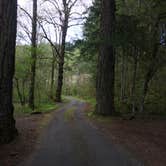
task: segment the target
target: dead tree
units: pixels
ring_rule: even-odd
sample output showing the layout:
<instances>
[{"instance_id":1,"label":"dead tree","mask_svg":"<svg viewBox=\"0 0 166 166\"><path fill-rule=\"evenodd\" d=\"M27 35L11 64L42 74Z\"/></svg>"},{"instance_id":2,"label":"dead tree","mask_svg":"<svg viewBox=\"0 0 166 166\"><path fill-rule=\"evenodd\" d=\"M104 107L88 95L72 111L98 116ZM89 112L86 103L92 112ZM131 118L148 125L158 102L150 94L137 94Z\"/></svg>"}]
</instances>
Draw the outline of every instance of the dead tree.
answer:
<instances>
[{"instance_id":1,"label":"dead tree","mask_svg":"<svg viewBox=\"0 0 166 166\"><path fill-rule=\"evenodd\" d=\"M76 12L74 12L73 8L74 8L79 0L62 0L58 2L55 0L47 0L43 2L50 4L54 8L49 9L45 9L44 12L45 14L40 17L40 25L43 31L45 37L53 48L54 52L54 57L56 57L56 61L58 62L58 74L56 92L56 100L57 102L61 102L62 98L61 97L63 84L64 64L65 54L66 44L66 40L68 29L71 27L81 25L80 20L84 19L82 15L82 13ZM48 34L48 32L46 29L47 25L51 26L54 29L55 35L53 40Z\"/></svg>"}]
</instances>

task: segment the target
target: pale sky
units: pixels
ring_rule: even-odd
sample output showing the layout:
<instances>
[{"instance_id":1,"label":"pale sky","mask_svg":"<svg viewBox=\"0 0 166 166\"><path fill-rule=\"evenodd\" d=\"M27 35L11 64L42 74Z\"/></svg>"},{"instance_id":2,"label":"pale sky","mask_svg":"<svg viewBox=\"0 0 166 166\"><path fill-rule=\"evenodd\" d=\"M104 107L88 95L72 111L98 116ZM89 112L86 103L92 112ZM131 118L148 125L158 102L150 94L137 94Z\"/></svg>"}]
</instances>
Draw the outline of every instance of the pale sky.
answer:
<instances>
[{"instance_id":1,"label":"pale sky","mask_svg":"<svg viewBox=\"0 0 166 166\"><path fill-rule=\"evenodd\" d=\"M71 41L75 39L81 38L82 36L82 26L75 26L70 28L69 28L67 36L67 41ZM85 11L85 6L87 7L91 6L93 0L82 0L81 3L82 1L84 5L80 5L78 4L76 8L73 9L75 13L76 12L81 12ZM18 5L19 5L23 8L30 11L29 12L33 11L32 10L32 0L18 0ZM40 8L39 4L38 7L39 8ZM60 3L61 0L59 0Z\"/></svg>"}]
</instances>

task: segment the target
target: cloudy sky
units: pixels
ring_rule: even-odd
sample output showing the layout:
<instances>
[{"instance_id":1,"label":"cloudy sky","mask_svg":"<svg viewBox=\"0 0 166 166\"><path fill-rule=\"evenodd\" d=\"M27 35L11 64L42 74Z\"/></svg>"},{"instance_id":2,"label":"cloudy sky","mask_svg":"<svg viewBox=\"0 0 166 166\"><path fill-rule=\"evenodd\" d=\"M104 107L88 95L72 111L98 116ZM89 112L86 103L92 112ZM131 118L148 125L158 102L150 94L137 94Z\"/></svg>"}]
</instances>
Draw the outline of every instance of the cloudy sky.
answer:
<instances>
[{"instance_id":1,"label":"cloudy sky","mask_svg":"<svg viewBox=\"0 0 166 166\"><path fill-rule=\"evenodd\" d=\"M76 26L69 28L67 36L67 41L71 41L77 39L77 38L81 38L82 34L82 26ZM91 6L93 0L80 0L83 4L83 5L78 3L76 7L72 9L75 10L73 11L77 13L80 12L78 13L85 11L85 8ZM18 4L23 8L30 11L29 12L33 11L32 10L32 0L18 0ZM40 4L38 4L38 8L40 8L40 6L39 6ZM62 0L58 0L59 3Z\"/></svg>"}]
</instances>

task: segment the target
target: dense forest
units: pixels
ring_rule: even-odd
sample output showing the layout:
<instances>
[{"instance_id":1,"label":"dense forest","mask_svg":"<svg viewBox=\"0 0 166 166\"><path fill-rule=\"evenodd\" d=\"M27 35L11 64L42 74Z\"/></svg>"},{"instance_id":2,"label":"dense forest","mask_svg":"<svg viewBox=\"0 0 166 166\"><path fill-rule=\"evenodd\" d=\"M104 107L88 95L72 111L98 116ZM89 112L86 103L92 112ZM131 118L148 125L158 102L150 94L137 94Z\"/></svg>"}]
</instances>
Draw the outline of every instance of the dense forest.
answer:
<instances>
[{"instance_id":1,"label":"dense forest","mask_svg":"<svg viewBox=\"0 0 166 166\"><path fill-rule=\"evenodd\" d=\"M115 110L122 112L131 112L135 113L139 112L144 113L152 113L156 114L165 113L165 40L165 23L166 17L164 12L165 10L165 2L161 1L137 1L133 0L127 1L119 1L116 2L116 19L115 32L111 40L113 44L115 54L114 62L115 60ZM77 96L85 99L94 101L96 96L97 59L101 41L99 36L100 28L100 1L96 0L91 7L88 8L83 28L83 39L74 40L74 41L65 43L64 70L64 77L63 96ZM44 32L40 32L38 41L36 61L36 66L35 99L36 107L41 103L46 102L55 101L58 94L56 93L58 84L63 84L58 82L59 74L59 59L57 49L60 47L58 43L52 43L47 35L45 30ZM19 105L27 105L29 101L29 85L31 81L31 67L32 63L31 50L31 46L27 44L22 45L17 45L16 52L16 71L14 85L14 102ZM20 35L22 38L25 33L20 27ZM48 19L47 22L51 21L47 14L44 19ZM111 71L111 66L108 66L108 72ZM107 76L104 85L108 81ZM24 23L22 26L26 31ZM108 88L106 92L110 93ZM24 11L19 11L24 14Z\"/></svg>"},{"instance_id":2,"label":"dense forest","mask_svg":"<svg viewBox=\"0 0 166 166\"><path fill-rule=\"evenodd\" d=\"M13 95L13 102L15 112L31 112L41 110L45 105L50 106L56 102L60 102L64 100L65 96L73 96L87 101L93 104L95 112L104 115L114 115L129 114L133 116L138 114L155 115L166 115L166 88L165 84L166 80L166 22L166 2L163 0L114 0L109 1L105 0L94 0L90 6L78 0L64 0L61 2L53 0L42 1L33 0L33 6L30 2L31 10L18 4L17 34L16 53L14 62L16 17L16 0L11 1L7 0L0 0L0 103L0 142L8 142L17 133L14 126L12 101L11 96ZM67 40L68 30L74 26L80 26L84 29L82 37L71 40ZM84 8L79 12L74 9L78 7L78 1ZM13 79L13 94L12 93L12 77ZM6 22L5 19L13 20ZM10 10L6 10L9 6ZM14 71L15 67L15 74L13 77ZM4 62L4 55L6 58Z\"/></svg>"}]
</instances>

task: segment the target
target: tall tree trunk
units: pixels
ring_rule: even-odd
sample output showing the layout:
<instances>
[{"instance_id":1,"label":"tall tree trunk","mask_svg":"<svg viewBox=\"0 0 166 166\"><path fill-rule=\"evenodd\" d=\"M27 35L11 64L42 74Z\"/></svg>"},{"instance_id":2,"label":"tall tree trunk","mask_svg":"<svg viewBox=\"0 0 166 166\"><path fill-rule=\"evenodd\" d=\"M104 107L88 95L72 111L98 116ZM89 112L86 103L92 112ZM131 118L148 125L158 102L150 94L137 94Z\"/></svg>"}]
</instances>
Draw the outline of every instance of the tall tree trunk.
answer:
<instances>
[{"instance_id":1,"label":"tall tree trunk","mask_svg":"<svg viewBox=\"0 0 166 166\"><path fill-rule=\"evenodd\" d=\"M115 62L115 53L112 42L114 30L115 28L115 0L102 0L101 5L101 35L101 43L99 55L98 59L98 63L97 84L97 95L96 100L97 98L96 112L100 114L107 115L111 115L113 114L115 110L114 105L114 88Z\"/></svg>"},{"instance_id":2,"label":"tall tree trunk","mask_svg":"<svg viewBox=\"0 0 166 166\"><path fill-rule=\"evenodd\" d=\"M13 84L14 69L15 59L16 29L17 6L17 1L15 0L0 0L0 143L7 143L11 141L16 135L17 131L15 127L15 121L13 117L13 112L14 110L12 98Z\"/></svg>"},{"instance_id":3,"label":"tall tree trunk","mask_svg":"<svg viewBox=\"0 0 166 166\"><path fill-rule=\"evenodd\" d=\"M55 55L55 51L53 47L52 50L53 58L52 56L53 60L52 58L51 72L51 80L50 93L50 98L53 99L54 99L54 94L53 96L54 92L53 94L54 88L54 84L55 70L55 57L56 59Z\"/></svg>"},{"instance_id":4,"label":"tall tree trunk","mask_svg":"<svg viewBox=\"0 0 166 166\"><path fill-rule=\"evenodd\" d=\"M37 52L36 53L37 47L37 34L36 36L37 32L37 0L33 0L33 10L32 27L32 36L31 43L32 41L31 52L31 70L30 81L29 98L29 106L33 111L35 107L34 101L35 87L36 68Z\"/></svg>"},{"instance_id":5,"label":"tall tree trunk","mask_svg":"<svg viewBox=\"0 0 166 166\"><path fill-rule=\"evenodd\" d=\"M25 80L22 80L22 93L24 104L25 106L26 102L25 91Z\"/></svg>"},{"instance_id":6,"label":"tall tree trunk","mask_svg":"<svg viewBox=\"0 0 166 166\"><path fill-rule=\"evenodd\" d=\"M152 60L148 68L148 70L146 74L145 75L145 79L143 85L143 91L141 99L140 108L140 112L144 112L144 110L145 100L148 92L149 86L149 84L153 77L157 71L158 70L157 63L157 56L159 48L159 45L157 41L158 41L158 34L159 20L159 16L158 19L156 21L154 28L154 30L152 42L153 42L152 47L153 51L152 49Z\"/></svg>"},{"instance_id":7,"label":"tall tree trunk","mask_svg":"<svg viewBox=\"0 0 166 166\"><path fill-rule=\"evenodd\" d=\"M61 102L62 100L61 96L62 92L63 81L63 77L64 69L63 71L64 67L64 63L65 49L65 44L63 44L62 47L61 53L58 65L58 79L56 93L56 100L57 102Z\"/></svg>"},{"instance_id":8,"label":"tall tree trunk","mask_svg":"<svg viewBox=\"0 0 166 166\"><path fill-rule=\"evenodd\" d=\"M53 56L52 64L51 69L51 80L50 93L50 98L53 99L54 99L54 96L53 93L54 95L53 91L54 87L53 89L54 85L54 81L55 73L55 57Z\"/></svg>"},{"instance_id":9,"label":"tall tree trunk","mask_svg":"<svg viewBox=\"0 0 166 166\"><path fill-rule=\"evenodd\" d=\"M19 82L18 78L15 78L16 86L19 99L22 106L26 105L25 104L23 95L21 93L20 89Z\"/></svg>"},{"instance_id":10,"label":"tall tree trunk","mask_svg":"<svg viewBox=\"0 0 166 166\"><path fill-rule=\"evenodd\" d=\"M126 82L126 78L125 73L126 72L125 67L125 59L126 53L124 48L123 50L123 51L122 55L123 53L122 58L121 73L121 101L124 102L125 93L125 89L126 85L125 87Z\"/></svg>"},{"instance_id":11,"label":"tall tree trunk","mask_svg":"<svg viewBox=\"0 0 166 166\"><path fill-rule=\"evenodd\" d=\"M61 102L62 100L61 96L62 92L63 81L64 65L65 50L66 44L66 39L68 27L68 20L69 16L68 13L65 13L65 18L63 22L62 31L62 39L61 50L59 59L58 68L58 79L56 93L56 100L57 102ZM65 5L64 8L66 8Z\"/></svg>"},{"instance_id":12,"label":"tall tree trunk","mask_svg":"<svg viewBox=\"0 0 166 166\"><path fill-rule=\"evenodd\" d=\"M137 73L138 59L138 49L136 48L134 48L134 56L133 54L134 58L134 65L133 74L133 78L131 92L132 107L132 113L135 114L136 102L135 90L136 84Z\"/></svg>"},{"instance_id":13,"label":"tall tree trunk","mask_svg":"<svg viewBox=\"0 0 166 166\"><path fill-rule=\"evenodd\" d=\"M145 78L143 85L143 91L141 99L140 110L140 112L144 112L144 109L145 101L149 88L149 86L150 82L157 71L157 68L155 66L156 64L155 59L154 59L149 68L148 72L146 73ZM157 52L156 53L157 55Z\"/></svg>"}]
</instances>

